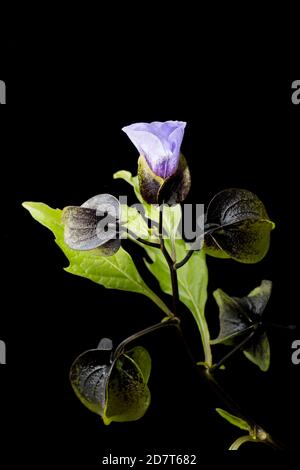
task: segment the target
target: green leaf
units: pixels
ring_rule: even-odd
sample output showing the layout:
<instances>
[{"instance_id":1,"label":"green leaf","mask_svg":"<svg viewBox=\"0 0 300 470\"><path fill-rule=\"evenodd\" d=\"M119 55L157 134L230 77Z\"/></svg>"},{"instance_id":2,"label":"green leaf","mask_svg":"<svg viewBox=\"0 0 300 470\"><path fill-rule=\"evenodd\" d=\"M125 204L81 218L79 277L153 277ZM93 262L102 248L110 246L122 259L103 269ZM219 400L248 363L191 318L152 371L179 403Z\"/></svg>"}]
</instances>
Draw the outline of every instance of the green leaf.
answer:
<instances>
[{"instance_id":1,"label":"green leaf","mask_svg":"<svg viewBox=\"0 0 300 470\"><path fill-rule=\"evenodd\" d=\"M87 351L79 356L74 362L71 368L70 375L71 384L76 395L83 404L91 411L101 416L105 424L109 425L112 421L121 422L133 421L142 417L149 406L151 397L147 384L149 379L151 368L151 359L148 352L143 347L136 347L121 356L111 364L109 363L110 351L106 351L98 349Z\"/></svg>"},{"instance_id":2,"label":"green leaf","mask_svg":"<svg viewBox=\"0 0 300 470\"><path fill-rule=\"evenodd\" d=\"M145 283L138 272L130 255L122 248L112 256L108 257L100 256L98 250L82 251L77 251L73 250L66 245L64 241L64 229L62 221L62 211L58 209L53 209L42 203L27 202L22 205L31 213L32 217L52 231L55 236L55 241L62 250L71 264L65 270L70 273L89 279L107 288L123 290L143 294L149 298L170 317L172 314L168 308L162 301Z\"/></svg>"},{"instance_id":3,"label":"green leaf","mask_svg":"<svg viewBox=\"0 0 300 470\"><path fill-rule=\"evenodd\" d=\"M126 351L126 355L130 357L136 364L140 371L143 377L145 383L148 383L150 377L151 369L151 359L149 355L149 354L145 348L138 346L136 346L131 350L127 352Z\"/></svg>"},{"instance_id":4,"label":"green leaf","mask_svg":"<svg viewBox=\"0 0 300 470\"><path fill-rule=\"evenodd\" d=\"M179 231L180 225L182 218L182 212L180 204L170 206L164 206L163 213L164 220L163 221L164 230L165 230L167 234L167 238L170 240L178 240L179 246L181 244L182 240ZM178 255L182 254L182 248L181 251L178 245L177 249L181 252ZM186 251L188 247L184 246L184 250Z\"/></svg>"},{"instance_id":5,"label":"green leaf","mask_svg":"<svg viewBox=\"0 0 300 470\"><path fill-rule=\"evenodd\" d=\"M235 416L228 412L220 408L216 408L217 413L230 423L235 426L243 430L251 432L251 428L249 424L244 420L236 416Z\"/></svg>"},{"instance_id":6,"label":"green leaf","mask_svg":"<svg viewBox=\"0 0 300 470\"><path fill-rule=\"evenodd\" d=\"M240 189L229 189L220 192L213 198L208 207L207 212L207 219L206 226L208 231L205 237L205 247L206 253L212 256L223 258L231 258L243 263L256 263L264 258L269 249L270 241L270 233L275 226L269 219L268 215L264 206L257 196L249 191Z\"/></svg>"},{"instance_id":7,"label":"green leaf","mask_svg":"<svg viewBox=\"0 0 300 470\"><path fill-rule=\"evenodd\" d=\"M122 238L129 238L134 241L138 238L149 241L155 243L159 243L158 232L155 226L150 228L148 226L147 222L140 212L137 207L129 207L126 205L122 205L121 217L122 223Z\"/></svg>"},{"instance_id":8,"label":"green leaf","mask_svg":"<svg viewBox=\"0 0 300 470\"><path fill-rule=\"evenodd\" d=\"M117 172L113 175L114 180L115 179L122 179L132 186L136 195L137 199L143 204L144 202L139 189L139 185L138 178L137 176L133 177L131 173L125 170L121 170Z\"/></svg>"},{"instance_id":9,"label":"green leaf","mask_svg":"<svg viewBox=\"0 0 300 470\"><path fill-rule=\"evenodd\" d=\"M211 340L211 344L217 344L221 343L229 345L233 344L233 339L247 331L251 323L251 321L247 313L240 303L239 299L228 295L220 289L218 289L212 293L219 307L220 332L218 336L215 340Z\"/></svg>"},{"instance_id":10,"label":"green leaf","mask_svg":"<svg viewBox=\"0 0 300 470\"><path fill-rule=\"evenodd\" d=\"M272 281L263 280L261 285L252 290L245 299L249 307L254 314L261 316L265 309L270 298L272 289Z\"/></svg>"},{"instance_id":11,"label":"green leaf","mask_svg":"<svg viewBox=\"0 0 300 470\"><path fill-rule=\"evenodd\" d=\"M248 359L255 364L264 372L268 371L270 364L270 346L268 338L266 334L267 333L263 333L257 337L252 343L249 347L245 348L243 352Z\"/></svg>"},{"instance_id":12,"label":"green leaf","mask_svg":"<svg viewBox=\"0 0 300 470\"><path fill-rule=\"evenodd\" d=\"M118 359L110 374L107 389L107 402L104 413L103 419L105 424L109 424L113 421L120 422L134 421L140 419L145 413L150 405L151 397L147 384L151 368L151 359L146 350L140 347L138 352L134 349L123 355ZM138 364L133 358L138 358Z\"/></svg>"}]
</instances>

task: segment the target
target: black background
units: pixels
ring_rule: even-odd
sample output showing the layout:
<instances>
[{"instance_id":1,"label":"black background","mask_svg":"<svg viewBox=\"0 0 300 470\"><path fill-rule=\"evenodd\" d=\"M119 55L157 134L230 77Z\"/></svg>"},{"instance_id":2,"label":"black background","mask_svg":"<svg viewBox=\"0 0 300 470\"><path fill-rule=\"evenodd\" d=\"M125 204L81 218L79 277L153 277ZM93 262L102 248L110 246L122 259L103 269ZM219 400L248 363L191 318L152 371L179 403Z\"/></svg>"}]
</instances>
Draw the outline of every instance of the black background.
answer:
<instances>
[{"instance_id":1,"label":"black background","mask_svg":"<svg viewBox=\"0 0 300 470\"><path fill-rule=\"evenodd\" d=\"M75 357L84 350L95 347L102 336L111 337L116 344L130 334L160 320L162 314L149 300L138 295L106 290L86 280L65 273L66 259L54 244L52 234L35 222L21 206L23 200L42 201L53 207L79 205L97 193L132 194L125 183L113 181L112 174L121 168L136 172L136 151L120 128L134 122L176 119L188 122L182 149L189 163L194 183L187 202L207 203L216 192L228 187L241 187L255 192L265 204L271 218L276 224L269 253L261 263L251 266L209 258L209 295L219 286L231 295L243 296L265 279L273 280L273 294L266 313L268 320L283 324L298 324L298 273L299 259L297 221L298 217L298 174L296 163L299 152L299 108L291 103L291 80L273 76L263 76L256 73L198 71L197 75L185 64L180 67L147 67L140 58L138 63L119 52L106 53L102 44L87 47L49 46L40 50L11 42L7 47L0 78L7 82L7 106L1 109L2 273L2 304L0 338L7 343L7 365L0 368L1 392L1 441L5 450L12 443L19 450L10 454L11 461L18 459L36 465L41 464L40 450L44 459L71 465L80 461L95 465L106 453L133 455L155 452L205 454L208 450L220 455L240 433L215 414L214 407L222 406L197 376L177 335L170 330L154 334L141 342L152 355L153 367L150 383L152 404L145 417L136 423L103 425L99 418L84 408L75 397L68 381L68 370ZM220 381L259 423L292 449L296 448L299 438L299 368L291 363L292 341L300 338L300 332L270 331L272 358L270 371L264 374L240 355L231 360L226 371L218 374ZM196 356L201 359L201 349L195 327L188 311L184 311L186 318L184 326ZM207 307L207 317L215 337L217 333L217 308L210 298ZM158 291L156 282L142 270L150 286ZM148 64L155 61L155 53L147 48ZM135 250L134 255L139 260L142 252ZM225 351L218 348L216 356Z\"/></svg>"}]
</instances>

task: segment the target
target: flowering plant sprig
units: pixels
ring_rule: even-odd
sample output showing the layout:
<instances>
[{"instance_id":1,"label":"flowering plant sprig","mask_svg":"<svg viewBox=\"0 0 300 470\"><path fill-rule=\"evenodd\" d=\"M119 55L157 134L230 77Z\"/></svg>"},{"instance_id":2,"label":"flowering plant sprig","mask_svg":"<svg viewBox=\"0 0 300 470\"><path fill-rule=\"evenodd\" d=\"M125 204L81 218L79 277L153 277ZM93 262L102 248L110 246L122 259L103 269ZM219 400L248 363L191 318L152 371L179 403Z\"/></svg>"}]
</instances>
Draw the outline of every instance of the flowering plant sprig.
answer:
<instances>
[{"instance_id":1,"label":"flowering plant sprig","mask_svg":"<svg viewBox=\"0 0 300 470\"><path fill-rule=\"evenodd\" d=\"M42 203L27 202L23 204L34 218L53 232L57 243L71 263L65 271L89 279L107 288L123 290L143 294L156 304L163 313L162 321L132 335L115 348L111 339L103 338L98 346L82 353L71 366L70 379L75 394L86 407L102 417L104 423L132 421L142 418L151 403L148 382L152 367L150 355L142 346L133 344L157 329L174 327L183 336L188 349L189 342L181 328L181 303L185 304L193 316L201 337L204 355L200 362L189 353L203 379L209 383L227 409L218 408L217 412L230 423L247 432L231 445L230 450L236 450L245 442L256 442L279 448L279 444L234 402L216 381L215 371L229 361L231 356L242 351L246 357L263 371L267 371L270 363L270 345L265 329L263 314L271 294L272 281L265 281L244 298L231 297L219 289L213 293L220 312L220 334L212 341L205 314L208 278L206 255L222 258L231 258L241 263L256 263L263 259L269 248L271 231L274 227L263 204L255 194L243 189L228 189L217 194L206 208L198 238L199 244L188 244L179 227L182 220L182 205L191 187L191 177L187 162L180 151L186 123L178 121L133 124L122 128L139 152L137 177L123 170L113 175L128 182L133 188L139 202L140 209L128 206L108 193L97 195L76 206L68 206L61 210L51 208ZM172 303L168 305L146 285L130 255L121 245L124 237L142 246L148 254L146 266L157 279L162 291L172 296ZM212 347L221 343L231 348L227 355L214 361Z\"/></svg>"}]
</instances>

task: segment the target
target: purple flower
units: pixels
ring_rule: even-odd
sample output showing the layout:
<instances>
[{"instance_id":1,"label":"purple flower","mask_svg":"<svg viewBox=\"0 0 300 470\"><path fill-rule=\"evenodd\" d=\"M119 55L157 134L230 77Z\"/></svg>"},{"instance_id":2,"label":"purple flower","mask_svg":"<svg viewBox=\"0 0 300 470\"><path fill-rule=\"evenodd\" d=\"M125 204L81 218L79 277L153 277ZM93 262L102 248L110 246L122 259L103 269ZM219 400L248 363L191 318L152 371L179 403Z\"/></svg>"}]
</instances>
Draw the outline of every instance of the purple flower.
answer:
<instances>
[{"instance_id":1,"label":"purple flower","mask_svg":"<svg viewBox=\"0 0 300 470\"><path fill-rule=\"evenodd\" d=\"M168 121L164 122L140 123L133 124L122 129L128 136L142 156L144 156L149 166L154 174L164 179L168 178L174 174L178 168L180 156L180 149L184 134L186 123L179 121Z\"/></svg>"}]
</instances>

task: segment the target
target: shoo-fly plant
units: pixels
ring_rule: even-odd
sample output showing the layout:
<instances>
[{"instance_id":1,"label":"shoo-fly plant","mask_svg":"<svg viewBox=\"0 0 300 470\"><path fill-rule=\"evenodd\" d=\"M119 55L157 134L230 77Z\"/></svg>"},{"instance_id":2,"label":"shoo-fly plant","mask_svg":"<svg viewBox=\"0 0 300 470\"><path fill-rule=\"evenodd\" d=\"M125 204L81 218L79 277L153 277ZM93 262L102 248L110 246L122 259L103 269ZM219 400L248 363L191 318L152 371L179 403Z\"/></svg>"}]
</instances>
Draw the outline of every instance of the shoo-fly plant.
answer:
<instances>
[{"instance_id":1,"label":"shoo-fly plant","mask_svg":"<svg viewBox=\"0 0 300 470\"><path fill-rule=\"evenodd\" d=\"M272 282L265 279L246 296L241 298L230 296L220 289L213 292L220 314L220 329L218 337L212 341L205 314L208 278L206 254L222 259L231 258L241 263L256 263L263 259L269 248L271 231L274 227L263 204L255 194L243 189L230 189L219 192L208 205L202 219L201 230L197 233L198 245L187 242L182 229L182 213L185 208L184 203L191 185L191 177L187 162L180 150L186 123L177 121L132 124L122 128L139 152L136 177L124 170L115 173L114 178L125 180L134 190L139 204L129 208L122 198L118 199L108 194L97 195L76 206L67 206L63 210L53 209L43 203L27 202L23 205L35 219L53 232L56 242L69 260L68 272L91 280L107 288L134 292L148 297L162 312L162 321L134 334L115 347L111 339L105 338L75 359L70 371L70 382L77 397L88 409L101 416L104 423L133 421L142 418L151 403L148 382L151 370L150 354L137 342L157 329L176 328L189 350L189 339L181 329L182 303L190 310L200 334L205 357L195 358L189 353L203 379L208 382L221 401L217 412L226 420L244 432L229 448L236 451L244 442L262 443L274 448L281 448L270 433L255 422L231 399L216 380L215 373L232 355L241 353L263 371L267 371L270 363L270 347L263 315L271 294ZM143 247L148 255L145 259L146 266L159 283L161 290L172 297L172 302L166 304L159 295L151 290L141 276L131 256L121 245L124 237ZM226 344L229 350L225 357L213 358L214 345Z\"/></svg>"}]
</instances>

